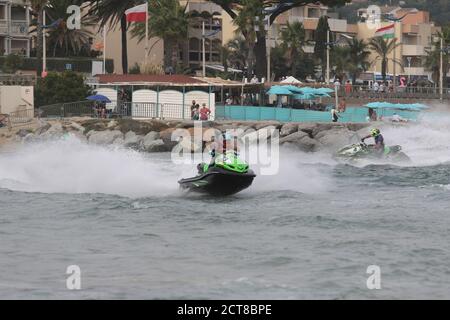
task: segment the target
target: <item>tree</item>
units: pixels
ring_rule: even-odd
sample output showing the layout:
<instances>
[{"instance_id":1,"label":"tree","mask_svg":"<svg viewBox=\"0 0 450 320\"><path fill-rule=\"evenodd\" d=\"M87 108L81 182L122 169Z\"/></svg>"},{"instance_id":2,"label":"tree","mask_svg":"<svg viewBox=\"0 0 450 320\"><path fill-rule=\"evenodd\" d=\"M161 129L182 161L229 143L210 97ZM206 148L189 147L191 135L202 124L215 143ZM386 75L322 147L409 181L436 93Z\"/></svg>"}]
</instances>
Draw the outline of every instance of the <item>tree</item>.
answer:
<instances>
[{"instance_id":1,"label":"tree","mask_svg":"<svg viewBox=\"0 0 450 320\"><path fill-rule=\"evenodd\" d=\"M440 82L440 68L441 46L441 37L443 40L444 48L450 46L450 26L442 28L442 32L439 32L437 36L438 40L434 42L433 50L427 50L427 55L424 62L425 67L432 72L433 81L437 84ZM450 54L446 49L443 53L443 66L444 74L448 74L450 67L450 62L449 64ZM444 76L444 85L447 86L447 77Z\"/></svg>"},{"instance_id":2,"label":"tree","mask_svg":"<svg viewBox=\"0 0 450 320\"><path fill-rule=\"evenodd\" d=\"M18 70L23 66L23 57L19 55L15 54L10 54L5 57L5 60L3 66L2 71L6 73L14 73Z\"/></svg>"},{"instance_id":3,"label":"tree","mask_svg":"<svg viewBox=\"0 0 450 320\"><path fill-rule=\"evenodd\" d=\"M265 8L277 6L276 10L273 11L270 17L270 25L272 25L276 19L279 16L292 8L303 6L309 3L316 3L316 0L260 0L257 7L258 14L253 19L257 16L259 17L263 10ZM267 73L267 66L266 62L267 58L266 37L266 32L264 28L262 28L256 32L256 43L254 47L254 51L256 63L256 73L258 77L264 77ZM241 8L246 5L246 0L209 0L212 2L222 7L222 8L233 20L237 18L238 14L236 8ZM351 1L349 0L322 0L321 3L330 7L342 5ZM254 36L251 34L242 34L246 38Z\"/></svg>"},{"instance_id":4,"label":"tree","mask_svg":"<svg viewBox=\"0 0 450 320\"><path fill-rule=\"evenodd\" d=\"M151 1L149 4L149 38L158 37L164 40L164 66L173 68L171 70L176 70L178 65L180 46L187 39L190 16L186 12L186 5L182 6L178 0L167 0L163 1ZM133 36L138 38L140 42L145 39L145 23L140 23L135 25L132 31Z\"/></svg>"},{"instance_id":5,"label":"tree","mask_svg":"<svg viewBox=\"0 0 450 320\"><path fill-rule=\"evenodd\" d=\"M57 55L66 57L73 55L79 55L83 49L90 53L90 45L89 40L93 34L86 28L93 28L96 24L94 17L84 14L81 19L82 28L80 29L71 30L67 28L67 20L70 16L67 12L67 8L71 5L78 5L80 6L86 1L82 0L50 0L50 1L45 11L50 21L54 22L60 19L60 23L54 28L48 29L49 37L49 48L52 48L52 55L57 57Z\"/></svg>"},{"instance_id":6,"label":"tree","mask_svg":"<svg viewBox=\"0 0 450 320\"><path fill-rule=\"evenodd\" d=\"M306 44L305 37L305 30L303 24L300 22L289 23L288 21L286 28L282 30L281 34L282 48L286 54L287 61L291 69L291 75L295 76L297 73L297 65L296 61L304 58L304 52L303 48Z\"/></svg>"},{"instance_id":7,"label":"tree","mask_svg":"<svg viewBox=\"0 0 450 320\"><path fill-rule=\"evenodd\" d=\"M236 37L228 42L225 46L230 50L229 56L228 57L229 65L234 68L241 70L244 70L246 67L248 52L248 47L246 41L241 37Z\"/></svg>"},{"instance_id":8,"label":"tree","mask_svg":"<svg viewBox=\"0 0 450 320\"><path fill-rule=\"evenodd\" d=\"M317 28L315 34L315 38L314 55L319 59L322 66L325 66L326 62L327 42L328 36L328 32L330 29L328 22L328 17L323 16L319 19ZM322 68L322 76L325 77L325 68ZM332 41L331 32L330 33L330 41Z\"/></svg>"},{"instance_id":9,"label":"tree","mask_svg":"<svg viewBox=\"0 0 450 320\"><path fill-rule=\"evenodd\" d=\"M397 43L396 39L388 40L384 39L381 37L376 37L371 39L369 45L372 50L376 53L377 57L375 61L381 60L382 68L381 67L383 81L385 81L386 77L388 62L391 61L400 65L401 66L400 62L389 57L394 50L402 44Z\"/></svg>"},{"instance_id":10,"label":"tree","mask_svg":"<svg viewBox=\"0 0 450 320\"><path fill-rule=\"evenodd\" d=\"M233 22L237 28L237 32L243 34L248 49L247 64L247 72L248 76L253 75L254 71L254 67L256 62L255 51L255 43L257 39L257 29L264 30L263 19L262 11L260 6L262 1L258 0L242 0L242 4L237 10L237 14Z\"/></svg>"},{"instance_id":11,"label":"tree","mask_svg":"<svg viewBox=\"0 0 450 320\"><path fill-rule=\"evenodd\" d=\"M368 60L371 53L368 49L368 44L363 40L359 40L355 38L347 39L347 44L349 49L348 56L351 63L349 64L348 69L350 75L352 80L353 85L355 85L357 77L362 73L367 71L370 67L371 64Z\"/></svg>"},{"instance_id":12,"label":"tree","mask_svg":"<svg viewBox=\"0 0 450 320\"><path fill-rule=\"evenodd\" d=\"M43 25L44 9L48 2L48 0L30 0L31 8L33 13L37 18L37 41L36 39L37 61L38 61L37 70L38 75L41 75L42 71L43 49Z\"/></svg>"},{"instance_id":13,"label":"tree","mask_svg":"<svg viewBox=\"0 0 450 320\"><path fill-rule=\"evenodd\" d=\"M71 71L66 71L62 73L49 72L46 78L39 78L35 90L35 103L36 107L60 103L77 101L81 101L91 94L91 89L85 84L83 76Z\"/></svg>"},{"instance_id":14,"label":"tree","mask_svg":"<svg viewBox=\"0 0 450 320\"><path fill-rule=\"evenodd\" d=\"M116 27L120 24L121 33L122 61L123 74L128 74L128 53L127 36L128 24L126 18L125 11L133 7L142 3L142 1L134 0L95 0L90 11L90 15L96 16L102 28L108 27L112 29Z\"/></svg>"},{"instance_id":15,"label":"tree","mask_svg":"<svg viewBox=\"0 0 450 320\"><path fill-rule=\"evenodd\" d=\"M343 81L346 77L345 75L348 70L349 72L349 70L353 64L350 57L350 48L347 46L337 46L333 48L333 53L331 56L332 60L331 63L333 67L336 78L337 77Z\"/></svg>"}]
</instances>

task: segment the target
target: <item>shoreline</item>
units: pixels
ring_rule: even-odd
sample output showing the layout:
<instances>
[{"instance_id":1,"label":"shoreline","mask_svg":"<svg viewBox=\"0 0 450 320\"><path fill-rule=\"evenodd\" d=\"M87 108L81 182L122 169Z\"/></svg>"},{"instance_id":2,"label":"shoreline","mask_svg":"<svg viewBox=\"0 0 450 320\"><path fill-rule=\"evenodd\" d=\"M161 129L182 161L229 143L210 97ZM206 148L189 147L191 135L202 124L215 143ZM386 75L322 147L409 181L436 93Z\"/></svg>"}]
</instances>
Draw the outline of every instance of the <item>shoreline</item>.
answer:
<instances>
[{"instance_id":1,"label":"shoreline","mask_svg":"<svg viewBox=\"0 0 450 320\"><path fill-rule=\"evenodd\" d=\"M199 145L195 140L182 140L178 142L172 140L172 135L181 132L188 134L198 133L198 126L200 125L204 136L207 131L224 133L229 130L239 130L239 137L244 141L255 142L258 138L258 134L268 133L268 139L271 139L271 130L276 130L279 134L280 145L290 146L300 151L311 152L341 147L354 141L355 135L364 135L372 125L385 126L386 123L286 123L275 121L208 121L202 122L186 121L111 119L72 118L64 119L35 119L29 123L18 127L14 127L10 132L8 128L0 128L0 151L11 150L17 146L27 143L63 138L69 134L78 138L90 144L122 146L144 152L170 152L178 144L194 152L201 151L204 146Z\"/></svg>"}]
</instances>

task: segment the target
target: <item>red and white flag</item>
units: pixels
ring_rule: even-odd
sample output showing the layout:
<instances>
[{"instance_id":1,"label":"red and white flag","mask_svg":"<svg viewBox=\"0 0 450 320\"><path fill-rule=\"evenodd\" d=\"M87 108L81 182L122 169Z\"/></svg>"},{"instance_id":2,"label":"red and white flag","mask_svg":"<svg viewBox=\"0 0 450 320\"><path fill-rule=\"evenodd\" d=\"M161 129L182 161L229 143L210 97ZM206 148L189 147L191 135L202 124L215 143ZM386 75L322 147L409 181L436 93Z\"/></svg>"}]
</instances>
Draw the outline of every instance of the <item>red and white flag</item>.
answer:
<instances>
[{"instance_id":1,"label":"red and white flag","mask_svg":"<svg viewBox=\"0 0 450 320\"><path fill-rule=\"evenodd\" d=\"M145 22L147 21L148 13L148 3L146 3L129 9L125 11L127 22Z\"/></svg>"}]
</instances>

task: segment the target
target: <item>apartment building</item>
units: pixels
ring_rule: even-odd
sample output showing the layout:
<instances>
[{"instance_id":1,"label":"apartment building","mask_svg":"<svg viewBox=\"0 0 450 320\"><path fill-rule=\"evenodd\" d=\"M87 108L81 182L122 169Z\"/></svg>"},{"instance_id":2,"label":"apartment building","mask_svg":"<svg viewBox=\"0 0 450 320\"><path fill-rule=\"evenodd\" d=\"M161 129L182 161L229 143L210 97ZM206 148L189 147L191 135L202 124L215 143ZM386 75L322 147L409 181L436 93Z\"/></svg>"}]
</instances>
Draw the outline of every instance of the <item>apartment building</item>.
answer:
<instances>
[{"instance_id":1,"label":"apartment building","mask_svg":"<svg viewBox=\"0 0 450 320\"><path fill-rule=\"evenodd\" d=\"M431 21L429 12L424 11L420 11L413 8L396 8L389 11L385 10L387 14L397 18L404 18L399 22L395 22L395 36L401 44L395 51L395 58L399 61L401 65L395 65L396 75L404 75L411 79L422 78L427 78L431 79L431 72L424 67L424 63L428 51L433 49L433 43L437 34L441 29ZM375 32L378 27L384 27L392 24L394 22L384 22L376 27L364 22L359 22L357 28L358 32L356 37L368 41L374 37ZM393 75L394 69L394 53L392 53L388 65L388 73ZM372 71L376 73L381 72L381 62L379 61L372 66ZM371 59L375 60L376 56L373 52Z\"/></svg>"},{"instance_id":2,"label":"apartment building","mask_svg":"<svg viewBox=\"0 0 450 320\"><path fill-rule=\"evenodd\" d=\"M29 35L30 17L29 3L25 0L0 0L0 55L7 55L13 53L29 57L30 55L30 42L31 36Z\"/></svg>"},{"instance_id":3,"label":"apartment building","mask_svg":"<svg viewBox=\"0 0 450 320\"><path fill-rule=\"evenodd\" d=\"M324 16L329 16L328 22L334 39L338 39L340 34L348 35L352 37L355 37L357 33L357 25L347 23L346 19L340 19L334 14L329 12L329 8L319 3L314 4L309 4L304 6L291 9L278 17L275 22L272 29L272 46L279 42L279 35L288 22L292 23L297 21L302 23L305 29L306 35L306 39L310 42L304 49L306 53L314 53L314 46L313 42L315 38L315 34L318 24L320 18Z\"/></svg>"}]
</instances>

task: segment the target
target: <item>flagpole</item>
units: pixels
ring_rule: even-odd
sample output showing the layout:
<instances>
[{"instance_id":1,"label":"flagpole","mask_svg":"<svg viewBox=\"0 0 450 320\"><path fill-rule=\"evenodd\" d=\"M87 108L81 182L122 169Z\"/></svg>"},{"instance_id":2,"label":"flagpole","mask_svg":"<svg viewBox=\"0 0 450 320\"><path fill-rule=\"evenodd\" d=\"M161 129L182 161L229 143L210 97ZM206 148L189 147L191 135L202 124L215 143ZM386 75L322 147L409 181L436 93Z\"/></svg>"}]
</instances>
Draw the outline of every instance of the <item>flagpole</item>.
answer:
<instances>
[{"instance_id":1,"label":"flagpole","mask_svg":"<svg viewBox=\"0 0 450 320\"><path fill-rule=\"evenodd\" d=\"M148 61L149 49L149 22L148 24L149 16L149 12L148 14L149 8L149 4L147 0L146 5L146 22L145 26L146 32L146 40L145 57L145 63L146 65Z\"/></svg>"},{"instance_id":2,"label":"flagpole","mask_svg":"<svg viewBox=\"0 0 450 320\"><path fill-rule=\"evenodd\" d=\"M103 29L103 74L106 74L106 51L107 47L106 40L107 33L106 28L106 24Z\"/></svg>"},{"instance_id":3,"label":"flagpole","mask_svg":"<svg viewBox=\"0 0 450 320\"><path fill-rule=\"evenodd\" d=\"M205 22L203 19L202 26L202 53L203 71L203 77L206 77L206 59L205 42Z\"/></svg>"},{"instance_id":4,"label":"flagpole","mask_svg":"<svg viewBox=\"0 0 450 320\"><path fill-rule=\"evenodd\" d=\"M46 13L44 9L43 11L43 63L42 61L43 65L43 75L45 74L47 66L46 59L47 59L46 46Z\"/></svg>"}]
</instances>

